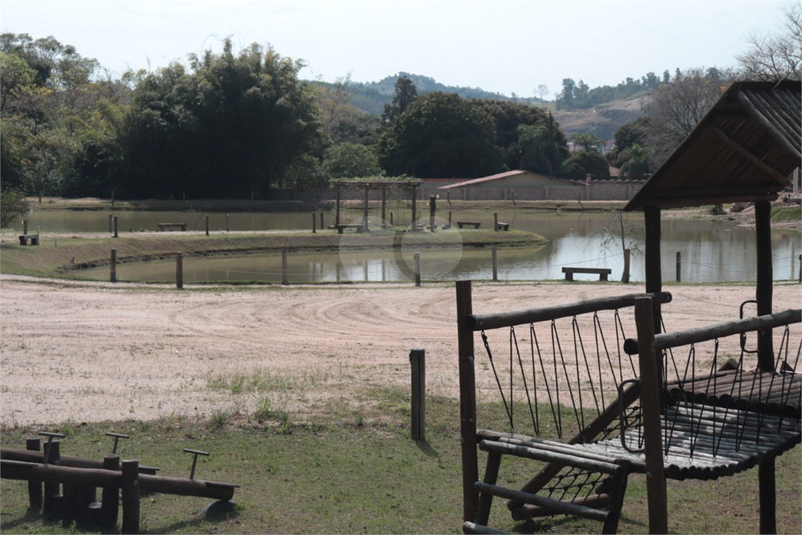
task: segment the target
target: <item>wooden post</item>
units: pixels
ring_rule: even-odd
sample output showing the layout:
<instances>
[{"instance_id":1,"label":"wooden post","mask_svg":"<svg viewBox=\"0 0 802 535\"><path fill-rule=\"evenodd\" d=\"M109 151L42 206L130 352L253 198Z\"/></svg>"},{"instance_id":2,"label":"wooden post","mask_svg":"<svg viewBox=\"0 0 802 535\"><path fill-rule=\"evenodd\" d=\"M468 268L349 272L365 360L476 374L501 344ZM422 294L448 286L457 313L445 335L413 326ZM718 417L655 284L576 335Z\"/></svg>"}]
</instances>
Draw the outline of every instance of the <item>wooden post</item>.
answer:
<instances>
[{"instance_id":1,"label":"wooden post","mask_svg":"<svg viewBox=\"0 0 802 535\"><path fill-rule=\"evenodd\" d=\"M138 460L122 460L121 486L122 508L122 526L121 533L126 534L139 534L140 505L139 464Z\"/></svg>"},{"instance_id":2,"label":"wooden post","mask_svg":"<svg viewBox=\"0 0 802 535\"><path fill-rule=\"evenodd\" d=\"M458 330L458 340L460 391L460 423L462 459L463 487L463 521L474 521L478 504L478 494L474 487L474 482L479 480L476 433L476 403L474 357L474 335L467 325L467 317L472 315L472 296L470 280L461 280L456 282L456 298Z\"/></svg>"},{"instance_id":3,"label":"wooden post","mask_svg":"<svg viewBox=\"0 0 802 535\"><path fill-rule=\"evenodd\" d=\"M645 458L647 474L647 490L649 521L649 534L664 534L668 532L666 483L663 456L660 417L661 407L659 379L660 368L657 363L659 357L654 345L654 327L652 297L636 297L635 302L635 314L638 337L639 357L641 384L641 403L643 415Z\"/></svg>"},{"instance_id":4,"label":"wooden post","mask_svg":"<svg viewBox=\"0 0 802 535\"><path fill-rule=\"evenodd\" d=\"M414 184L412 187L412 222L411 231L414 232L417 230L417 220L416 205L417 189Z\"/></svg>"},{"instance_id":5,"label":"wooden post","mask_svg":"<svg viewBox=\"0 0 802 535\"><path fill-rule=\"evenodd\" d=\"M390 226L393 227L394 225L394 213L392 210L390 213ZM802 279L801 280L802 282Z\"/></svg>"},{"instance_id":6,"label":"wooden post","mask_svg":"<svg viewBox=\"0 0 802 535\"><path fill-rule=\"evenodd\" d=\"M622 283L630 283L630 267L631 253L630 249L624 249L624 269L622 277Z\"/></svg>"},{"instance_id":7,"label":"wooden post","mask_svg":"<svg viewBox=\"0 0 802 535\"><path fill-rule=\"evenodd\" d=\"M56 496L60 494L60 484L56 481L45 481L44 486L43 513L47 515L54 515L58 513L56 505L57 501ZM45 450L47 457L47 464L58 464L60 457L60 442L54 439Z\"/></svg>"},{"instance_id":8,"label":"wooden post","mask_svg":"<svg viewBox=\"0 0 802 535\"><path fill-rule=\"evenodd\" d=\"M498 280L497 271L497 250L496 246L493 246L491 251L492 255L492 278L493 282Z\"/></svg>"},{"instance_id":9,"label":"wooden post","mask_svg":"<svg viewBox=\"0 0 802 535\"><path fill-rule=\"evenodd\" d=\"M437 197L434 193L430 197L430 212L429 223L431 232L435 232L436 205L436 201Z\"/></svg>"},{"instance_id":10,"label":"wooden post","mask_svg":"<svg viewBox=\"0 0 802 535\"><path fill-rule=\"evenodd\" d=\"M676 282L681 282L681 251L677 251L676 256Z\"/></svg>"},{"instance_id":11,"label":"wooden post","mask_svg":"<svg viewBox=\"0 0 802 535\"><path fill-rule=\"evenodd\" d=\"M282 284L287 286L288 282L288 249L283 247L282 252Z\"/></svg>"},{"instance_id":12,"label":"wooden post","mask_svg":"<svg viewBox=\"0 0 802 535\"><path fill-rule=\"evenodd\" d=\"M425 442L425 349L414 349L410 351L411 373L411 436L413 440Z\"/></svg>"},{"instance_id":13,"label":"wooden post","mask_svg":"<svg viewBox=\"0 0 802 535\"><path fill-rule=\"evenodd\" d=\"M368 231L369 229L369 221L368 223L369 215L369 192L370 186L369 184L365 186L364 203L363 226L363 230Z\"/></svg>"},{"instance_id":14,"label":"wooden post","mask_svg":"<svg viewBox=\"0 0 802 535\"><path fill-rule=\"evenodd\" d=\"M23 225L23 234L26 235L28 234L28 221L27 219L23 219L22 221Z\"/></svg>"},{"instance_id":15,"label":"wooden post","mask_svg":"<svg viewBox=\"0 0 802 535\"><path fill-rule=\"evenodd\" d=\"M113 216L113 236L114 238L118 238L118 218L117 216Z\"/></svg>"},{"instance_id":16,"label":"wooden post","mask_svg":"<svg viewBox=\"0 0 802 535\"><path fill-rule=\"evenodd\" d=\"M494 213L494 231L498 231L498 213Z\"/></svg>"},{"instance_id":17,"label":"wooden post","mask_svg":"<svg viewBox=\"0 0 802 535\"><path fill-rule=\"evenodd\" d=\"M320 212L320 229L322 230L325 228L324 223L324 213L322 212Z\"/></svg>"},{"instance_id":18,"label":"wooden post","mask_svg":"<svg viewBox=\"0 0 802 535\"><path fill-rule=\"evenodd\" d=\"M336 207L335 216L335 220L334 224L336 228L340 223L340 214L341 192L341 185L338 181L335 185Z\"/></svg>"},{"instance_id":19,"label":"wooden post","mask_svg":"<svg viewBox=\"0 0 802 535\"><path fill-rule=\"evenodd\" d=\"M381 208L381 213L382 227L386 226L386 184L382 184Z\"/></svg>"},{"instance_id":20,"label":"wooden post","mask_svg":"<svg viewBox=\"0 0 802 535\"><path fill-rule=\"evenodd\" d=\"M205 215L204 217L205 221L205 232L206 236L209 236L209 215Z\"/></svg>"},{"instance_id":21,"label":"wooden post","mask_svg":"<svg viewBox=\"0 0 802 535\"><path fill-rule=\"evenodd\" d=\"M100 520L101 526L105 528L111 528L116 527L119 507L119 489L115 486L104 486L102 490ZM116 471L120 469L120 457L116 454L109 454L104 457L103 468L107 470L112 470Z\"/></svg>"},{"instance_id":22,"label":"wooden post","mask_svg":"<svg viewBox=\"0 0 802 535\"><path fill-rule=\"evenodd\" d=\"M415 286L420 288L421 284L421 280L420 257L420 253L414 253L415 273Z\"/></svg>"},{"instance_id":23,"label":"wooden post","mask_svg":"<svg viewBox=\"0 0 802 535\"><path fill-rule=\"evenodd\" d=\"M317 220L316 215L314 212L312 215L312 232L315 233L316 233L316 224Z\"/></svg>"},{"instance_id":24,"label":"wooden post","mask_svg":"<svg viewBox=\"0 0 802 535\"><path fill-rule=\"evenodd\" d=\"M176 285L177 289L183 289L183 256L181 252L178 252L176 256Z\"/></svg>"},{"instance_id":25,"label":"wooden post","mask_svg":"<svg viewBox=\"0 0 802 535\"><path fill-rule=\"evenodd\" d=\"M773 275L771 241L771 205L769 201L756 201L755 206L757 273L756 289L757 311L758 316L772 314L773 284ZM759 481L760 527L760 533L776 533L776 503L775 460L774 456L768 456L759 463L758 477ZM774 367L774 361L772 329L763 329L758 331L758 365L761 370L771 372Z\"/></svg>"},{"instance_id":26,"label":"wooden post","mask_svg":"<svg viewBox=\"0 0 802 535\"><path fill-rule=\"evenodd\" d=\"M798 282L801 283L802 283L802 254L800 254L798 259L800 264L799 267L799 278Z\"/></svg>"},{"instance_id":27,"label":"wooden post","mask_svg":"<svg viewBox=\"0 0 802 535\"><path fill-rule=\"evenodd\" d=\"M110 268L110 282L117 282L116 268L117 258L117 249L111 249Z\"/></svg>"},{"instance_id":28,"label":"wooden post","mask_svg":"<svg viewBox=\"0 0 802 535\"><path fill-rule=\"evenodd\" d=\"M38 481L29 481L28 484L29 504L29 508L33 510L39 510L42 506L42 483ZM26 449L33 451L40 451L41 440L37 437L26 438Z\"/></svg>"}]
</instances>

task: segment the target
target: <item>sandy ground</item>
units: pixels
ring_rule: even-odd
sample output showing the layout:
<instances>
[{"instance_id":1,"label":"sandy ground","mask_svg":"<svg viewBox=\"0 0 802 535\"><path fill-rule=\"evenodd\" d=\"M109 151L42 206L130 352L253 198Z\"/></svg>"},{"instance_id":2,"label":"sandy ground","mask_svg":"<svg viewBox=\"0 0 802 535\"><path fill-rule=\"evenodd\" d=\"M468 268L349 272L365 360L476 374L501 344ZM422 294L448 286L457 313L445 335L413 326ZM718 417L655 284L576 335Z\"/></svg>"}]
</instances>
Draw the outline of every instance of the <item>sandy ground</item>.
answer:
<instances>
[{"instance_id":1,"label":"sandy ground","mask_svg":"<svg viewBox=\"0 0 802 535\"><path fill-rule=\"evenodd\" d=\"M458 383L454 285L425 285L422 289L407 285L232 288L187 287L181 292L168 286L50 281L0 275L1 423L5 426L128 419L150 420L171 415L211 416L222 411L251 413L268 399L271 407L288 411L294 421L323 416L335 406L340 414L357 414L370 402L370 388L386 386L408 388L410 377L409 350L425 348L427 392L456 397ZM510 310L642 291L641 284L475 284L473 301L475 312ZM674 301L664 309L668 324L678 329L737 319L739 304L755 297L752 286L669 286ZM800 307L802 285L784 284L774 287L774 310ZM241 378L241 394L214 386L235 383Z\"/></svg>"}]
</instances>

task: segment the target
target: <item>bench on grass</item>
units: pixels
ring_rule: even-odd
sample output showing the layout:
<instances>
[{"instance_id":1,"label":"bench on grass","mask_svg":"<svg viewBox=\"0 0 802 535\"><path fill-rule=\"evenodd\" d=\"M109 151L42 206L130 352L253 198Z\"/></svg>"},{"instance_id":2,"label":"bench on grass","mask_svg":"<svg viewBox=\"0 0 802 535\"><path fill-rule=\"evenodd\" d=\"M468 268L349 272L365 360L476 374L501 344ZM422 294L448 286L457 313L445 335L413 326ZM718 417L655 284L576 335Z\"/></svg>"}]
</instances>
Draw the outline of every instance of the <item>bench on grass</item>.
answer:
<instances>
[{"instance_id":1,"label":"bench on grass","mask_svg":"<svg viewBox=\"0 0 802 535\"><path fill-rule=\"evenodd\" d=\"M599 281L607 281L612 270L609 268L599 268L577 267L563 267L562 271L565 275L565 280L570 281L574 280L573 276L575 273L586 274L599 274Z\"/></svg>"},{"instance_id":2,"label":"bench on grass","mask_svg":"<svg viewBox=\"0 0 802 535\"><path fill-rule=\"evenodd\" d=\"M355 229L357 233L362 233L364 230L364 225L361 223L351 223L347 224L337 224L336 227L339 234L343 234L345 229Z\"/></svg>"},{"instance_id":3,"label":"bench on grass","mask_svg":"<svg viewBox=\"0 0 802 535\"><path fill-rule=\"evenodd\" d=\"M474 230L479 228L481 223L479 222L462 221L458 221L457 224L459 228L463 228L465 226L473 226Z\"/></svg>"},{"instance_id":4,"label":"bench on grass","mask_svg":"<svg viewBox=\"0 0 802 535\"><path fill-rule=\"evenodd\" d=\"M497 230L502 231L509 231L509 223L499 222L497 224Z\"/></svg>"},{"instance_id":5,"label":"bench on grass","mask_svg":"<svg viewBox=\"0 0 802 535\"><path fill-rule=\"evenodd\" d=\"M20 245L27 245L29 239L32 245L39 245L39 233L34 234L23 234L19 236Z\"/></svg>"},{"instance_id":6,"label":"bench on grass","mask_svg":"<svg viewBox=\"0 0 802 535\"><path fill-rule=\"evenodd\" d=\"M186 231L187 225L186 221L181 223L158 223L159 230L164 231L169 228L179 228L183 231Z\"/></svg>"}]
</instances>

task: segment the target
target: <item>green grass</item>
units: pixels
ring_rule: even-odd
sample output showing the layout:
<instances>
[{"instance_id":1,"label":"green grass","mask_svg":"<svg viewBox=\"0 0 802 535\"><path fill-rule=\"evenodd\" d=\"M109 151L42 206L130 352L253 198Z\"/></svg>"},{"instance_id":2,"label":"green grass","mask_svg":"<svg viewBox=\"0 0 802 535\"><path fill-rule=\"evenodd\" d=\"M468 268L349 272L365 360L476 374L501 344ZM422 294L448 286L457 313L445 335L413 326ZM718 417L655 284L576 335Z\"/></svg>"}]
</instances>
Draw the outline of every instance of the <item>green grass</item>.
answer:
<instances>
[{"instance_id":1,"label":"green grass","mask_svg":"<svg viewBox=\"0 0 802 535\"><path fill-rule=\"evenodd\" d=\"M100 459L111 450L111 440L103 434L111 430L132 436L119 444L123 459L139 459L142 464L159 467L161 475L188 477L192 459L181 452L184 447L211 452L209 457L199 457L196 478L239 484L234 500L239 505L235 513L202 521L196 515L210 500L157 494L141 498L141 532L154 533L461 533L461 469L458 401L436 397L427 398L426 443L415 443L409 436L409 395L399 389L383 388L363 392L375 404L368 414L342 414L333 406L331 419L304 422L267 401L245 418L234 419L223 411L204 422L172 416L149 422L129 421L53 426L67 435L62 444L62 454ZM757 469L715 481L668 481L669 527L675 533L741 533L758 531ZM97 533L93 528L45 518L40 513L27 511L27 486L23 481L0 481L0 530L4 533ZM800 456L798 447L777 459L778 532L800 532ZM599 533L602 524L558 516L538 524L512 521L504 503L496 499L491 516L492 527L520 532ZM630 476L619 533L644 533L649 530L644 476ZM530 460L503 461L500 483L518 486L538 469ZM3 429L2 447L20 448L39 428Z\"/></svg>"},{"instance_id":2,"label":"green grass","mask_svg":"<svg viewBox=\"0 0 802 535\"><path fill-rule=\"evenodd\" d=\"M802 217L802 207L798 205L794 206L776 206L772 207L771 216L772 221L776 222L787 221L799 221Z\"/></svg>"}]
</instances>

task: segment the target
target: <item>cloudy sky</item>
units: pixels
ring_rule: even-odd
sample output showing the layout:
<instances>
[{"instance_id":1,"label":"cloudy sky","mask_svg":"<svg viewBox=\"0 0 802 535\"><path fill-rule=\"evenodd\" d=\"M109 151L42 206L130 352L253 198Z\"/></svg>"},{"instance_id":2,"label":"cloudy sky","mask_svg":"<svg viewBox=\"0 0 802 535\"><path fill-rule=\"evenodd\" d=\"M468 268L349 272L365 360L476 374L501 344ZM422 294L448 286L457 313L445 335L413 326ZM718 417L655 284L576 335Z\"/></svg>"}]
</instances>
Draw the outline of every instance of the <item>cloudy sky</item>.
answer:
<instances>
[{"instance_id":1,"label":"cloudy sky","mask_svg":"<svg viewBox=\"0 0 802 535\"><path fill-rule=\"evenodd\" d=\"M230 37L237 50L254 43L271 46L282 56L303 60L307 66L301 73L301 78L334 81L349 74L354 82L373 82L402 71L427 76L447 85L477 87L506 95L535 96L539 85L547 85L550 99L562 88L563 78L581 79L591 87L615 85L629 77L638 78L651 71L659 76L666 70L736 66L736 56L749 49L749 36L776 33L782 25L782 10L790 0L669 1L479 0L236 0L0 0L0 26L3 32L26 33L35 38L53 36L64 44L74 45L82 56L95 58L115 75L129 69L156 69L209 49L219 52L222 40Z\"/></svg>"}]
</instances>

